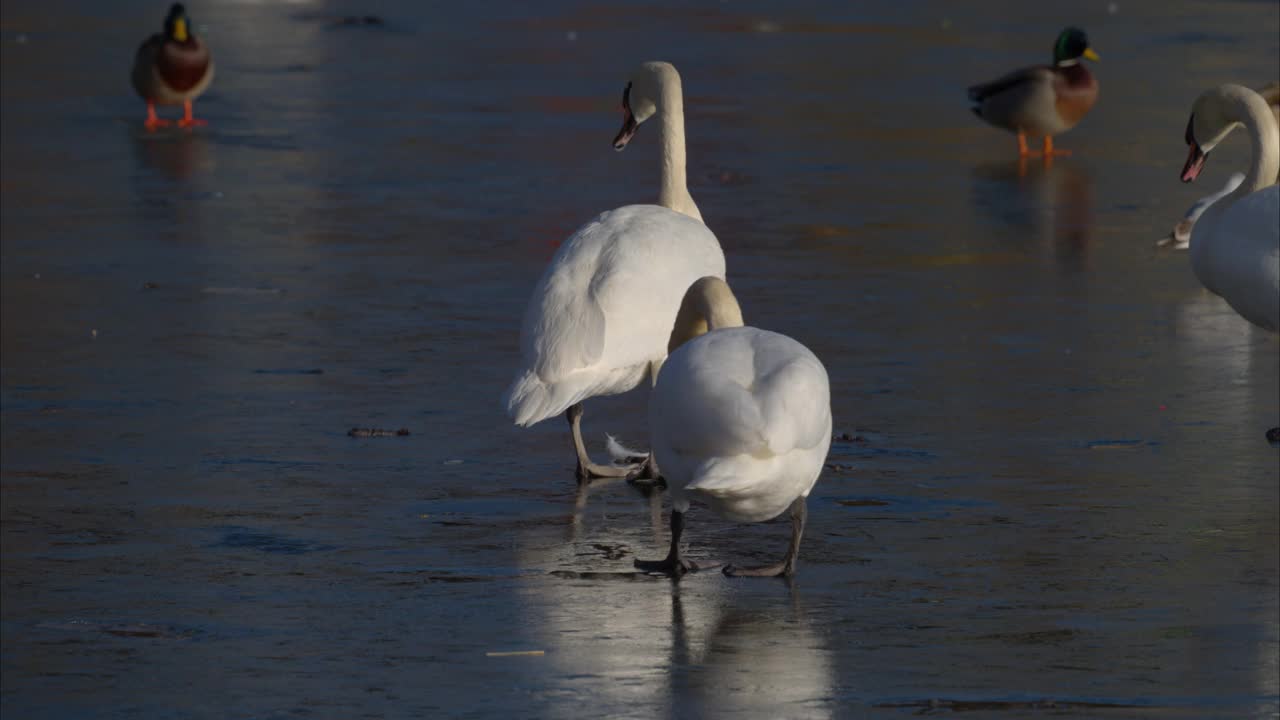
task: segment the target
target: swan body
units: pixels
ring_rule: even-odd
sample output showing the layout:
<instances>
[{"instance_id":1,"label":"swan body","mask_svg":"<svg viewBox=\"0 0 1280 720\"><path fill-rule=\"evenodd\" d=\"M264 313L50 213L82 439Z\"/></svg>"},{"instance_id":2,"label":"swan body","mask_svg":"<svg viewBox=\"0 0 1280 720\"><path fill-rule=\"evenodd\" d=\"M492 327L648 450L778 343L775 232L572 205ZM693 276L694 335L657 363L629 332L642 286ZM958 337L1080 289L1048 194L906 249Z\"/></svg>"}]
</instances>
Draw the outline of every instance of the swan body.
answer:
<instances>
[{"instance_id":1,"label":"swan body","mask_svg":"<svg viewBox=\"0 0 1280 720\"><path fill-rule=\"evenodd\" d=\"M661 178L657 205L631 205L603 213L576 231L557 251L534 290L526 310L521 335L522 364L505 396L507 411L517 425L526 426L563 412L569 421L578 458L578 478L625 476L632 468L598 465L589 459L580 433L581 402L587 398L626 392L653 376L668 352L667 341L685 289L702 276L725 277L725 258L716 237L706 226L687 188L681 76L668 62L646 62L637 70L623 92L623 127L613 141L616 150L624 149L644 122L655 118L661 150Z\"/></svg>"},{"instance_id":2,"label":"swan body","mask_svg":"<svg viewBox=\"0 0 1280 720\"><path fill-rule=\"evenodd\" d=\"M664 363L651 401L650 422L654 453L668 483L674 508L687 512L691 497L697 497L723 516L735 522L763 522L786 511L797 498L807 497L822 469L830 445L832 424L827 373L819 360L802 344L784 335L751 327L716 329L680 347Z\"/></svg>"},{"instance_id":3,"label":"swan body","mask_svg":"<svg viewBox=\"0 0 1280 720\"><path fill-rule=\"evenodd\" d=\"M638 568L676 574L697 568L679 556L679 542L691 499L697 497L726 518L739 522L768 521L790 508L793 528L790 548L783 562L761 568L725 569L731 575L793 575L806 516L806 499L822 470L831 440L832 425L828 376L821 362L802 344L784 335L743 325L741 311L728 285L721 278L705 277L691 285L682 302L671 335L671 353L662 366L651 398L649 419L654 456L667 481L672 500L672 539L667 559L659 561L635 561Z\"/></svg>"},{"instance_id":4,"label":"swan body","mask_svg":"<svg viewBox=\"0 0 1280 720\"><path fill-rule=\"evenodd\" d=\"M507 410L517 425L526 426L559 414L586 398L623 393L642 383L653 364L661 362L684 290L701 276L725 276L725 259L716 237L701 221L656 205L632 205L605 212L575 232L558 250L536 286L526 312L521 337L523 365L507 394Z\"/></svg>"},{"instance_id":5,"label":"swan body","mask_svg":"<svg viewBox=\"0 0 1280 720\"><path fill-rule=\"evenodd\" d=\"M1243 124L1253 144L1253 161L1241 185L1208 207L1193 228L1189 247L1193 271L1204 287L1224 298L1244 319L1273 332L1280 331L1280 186L1273 184L1280 169L1280 134L1266 101L1254 91L1239 85L1222 85L1203 94L1195 102L1185 138L1192 148L1182 174L1183 182L1193 181L1199 174L1211 150L1236 127Z\"/></svg>"},{"instance_id":6,"label":"swan body","mask_svg":"<svg viewBox=\"0 0 1280 720\"><path fill-rule=\"evenodd\" d=\"M1280 332L1280 186L1274 185L1238 198L1215 214L1216 204L1208 209L1193 229L1190 245L1191 263L1196 276L1207 289L1223 297L1234 310L1250 322L1273 332Z\"/></svg>"}]
</instances>

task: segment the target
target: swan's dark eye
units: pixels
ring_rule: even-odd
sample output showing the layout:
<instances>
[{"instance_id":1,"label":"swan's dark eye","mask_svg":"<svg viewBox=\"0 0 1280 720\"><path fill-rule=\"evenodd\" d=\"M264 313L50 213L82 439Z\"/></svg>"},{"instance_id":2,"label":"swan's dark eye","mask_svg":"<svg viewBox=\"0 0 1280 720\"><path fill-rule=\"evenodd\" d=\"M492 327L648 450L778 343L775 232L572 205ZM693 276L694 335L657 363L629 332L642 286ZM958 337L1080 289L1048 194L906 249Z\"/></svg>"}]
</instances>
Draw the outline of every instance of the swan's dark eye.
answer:
<instances>
[{"instance_id":1,"label":"swan's dark eye","mask_svg":"<svg viewBox=\"0 0 1280 720\"><path fill-rule=\"evenodd\" d=\"M1188 145L1192 145L1196 144L1193 130L1194 118L1194 114L1192 114L1188 122L1185 133L1185 143Z\"/></svg>"},{"instance_id":2,"label":"swan's dark eye","mask_svg":"<svg viewBox=\"0 0 1280 720\"><path fill-rule=\"evenodd\" d=\"M632 86L633 85L629 82L624 89L622 100L622 107L625 109L629 109L629 94Z\"/></svg>"}]
</instances>

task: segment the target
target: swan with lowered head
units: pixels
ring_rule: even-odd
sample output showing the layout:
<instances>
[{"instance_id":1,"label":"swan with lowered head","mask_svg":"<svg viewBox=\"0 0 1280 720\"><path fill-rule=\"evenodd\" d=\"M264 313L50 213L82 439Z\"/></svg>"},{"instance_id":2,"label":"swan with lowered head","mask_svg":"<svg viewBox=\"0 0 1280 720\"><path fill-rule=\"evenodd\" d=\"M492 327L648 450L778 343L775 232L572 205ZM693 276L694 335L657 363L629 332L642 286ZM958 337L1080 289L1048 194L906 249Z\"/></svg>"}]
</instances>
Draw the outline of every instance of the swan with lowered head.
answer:
<instances>
[{"instance_id":1,"label":"swan with lowered head","mask_svg":"<svg viewBox=\"0 0 1280 720\"><path fill-rule=\"evenodd\" d=\"M1239 187L1209 207L1193 228L1189 247L1192 269L1205 288L1225 299L1231 307L1245 319L1272 332L1280 331L1280 186L1273 183L1280 169L1280 131L1265 100L1257 93L1241 85L1226 84L1205 92L1195 101L1184 139L1191 148L1181 176L1183 182L1193 182L1202 170L1209 153L1237 126L1244 125L1254 151L1248 173ZM1271 442L1280 441L1280 428L1271 428L1266 435Z\"/></svg>"},{"instance_id":2,"label":"swan with lowered head","mask_svg":"<svg viewBox=\"0 0 1280 720\"><path fill-rule=\"evenodd\" d=\"M1191 148L1180 178L1186 183L1197 179L1210 152L1238 125L1243 125L1253 146L1252 162L1242 184L1208 208L1194 226L1189 247L1193 271L1204 287L1224 298L1244 319L1273 332L1280 331L1280 186L1273 184L1280 168L1280 132L1265 101L1255 92L1241 85L1226 84L1205 92L1195 101L1184 139Z\"/></svg>"},{"instance_id":3,"label":"swan with lowered head","mask_svg":"<svg viewBox=\"0 0 1280 720\"><path fill-rule=\"evenodd\" d=\"M1234 173L1220 191L1202 198L1189 208L1182 219L1176 224L1170 235L1158 241L1158 245L1170 245L1177 249L1184 249L1188 247L1192 230L1196 222L1208 207L1237 188L1244 180L1244 173ZM1276 126L1280 129L1280 83L1273 82L1261 88L1257 92L1267 103ZM1275 180L1280 181L1280 172Z\"/></svg>"},{"instance_id":4,"label":"swan with lowered head","mask_svg":"<svg viewBox=\"0 0 1280 720\"><path fill-rule=\"evenodd\" d=\"M505 396L508 414L522 427L564 412L571 427L579 482L595 477L623 477L636 469L591 462L581 436L582 400L625 392L654 377L667 352L667 341L685 290L700 276L725 276L725 256L715 236L704 224L687 188L681 78L673 66L663 62L642 63L623 92L624 124L614 141L614 149L623 150L645 120L656 120L662 161L658 205L629 205L603 213L576 231L559 248L536 286L526 310L521 335L522 365Z\"/></svg>"},{"instance_id":5,"label":"swan with lowered head","mask_svg":"<svg viewBox=\"0 0 1280 720\"><path fill-rule=\"evenodd\" d=\"M794 574L807 514L806 499L822 470L831 440L832 424L828 375L819 359L803 345L785 335L744 326L740 308L728 285L718 277L704 277L691 285L684 297L668 341L671 353L662 366L649 404L652 448L672 495L671 539L667 558L657 561L634 561L637 569L678 575L698 567L680 556L679 545L691 499L696 497L733 522L763 522L791 509L792 535L787 555L777 564L755 568L725 567L725 574L748 576L790 576Z\"/></svg>"}]
</instances>

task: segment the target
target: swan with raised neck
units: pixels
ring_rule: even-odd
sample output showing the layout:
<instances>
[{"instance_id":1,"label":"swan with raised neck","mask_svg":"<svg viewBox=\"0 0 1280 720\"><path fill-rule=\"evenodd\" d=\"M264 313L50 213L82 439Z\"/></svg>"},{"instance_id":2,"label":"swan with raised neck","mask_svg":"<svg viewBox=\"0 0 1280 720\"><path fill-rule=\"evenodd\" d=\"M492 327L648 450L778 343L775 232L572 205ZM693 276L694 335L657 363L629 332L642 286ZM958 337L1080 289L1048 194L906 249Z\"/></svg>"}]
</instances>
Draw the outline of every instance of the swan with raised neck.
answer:
<instances>
[{"instance_id":1,"label":"swan with raised neck","mask_svg":"<svg viewBox=\"0 0 1280 720\"><path fill-rule=\"evenodd\" d=\"M625 148L641 124L653 117L658 118L661 159L661 172L658 204L702 221L702 217L688 190L682 85L679 73L669 62L650 61L640 65L624 89L622 105L624 117L623 127L614 140L614 148L620 151Z\"/></svg>"}]
</instances>

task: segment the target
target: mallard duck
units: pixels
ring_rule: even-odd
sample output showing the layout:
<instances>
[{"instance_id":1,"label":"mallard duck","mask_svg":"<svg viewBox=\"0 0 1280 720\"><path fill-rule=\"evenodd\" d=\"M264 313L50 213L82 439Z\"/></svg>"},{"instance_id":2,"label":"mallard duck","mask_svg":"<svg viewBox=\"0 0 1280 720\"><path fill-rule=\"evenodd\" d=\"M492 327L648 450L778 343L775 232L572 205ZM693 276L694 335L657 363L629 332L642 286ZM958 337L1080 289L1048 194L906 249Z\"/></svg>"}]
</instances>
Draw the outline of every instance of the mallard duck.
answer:
<instances>
[{"instance_id":1,"label":"mallard duck","mask_svg":"<svg viewBox=\"0 0 1280 720\"><path fill-rule=\"evenodd\" d=\"M176 3L170 7L164 23L164 32L153 34L143 42L136 52L131 75L134 88L147 104L147 118L145 124L148 130L167 125L169 121L160 119L155 112L155 105L183 105L185 112L178 125L185 128L206 123L202 120L193 117L192 102L207 89L214 75L214 66L208 46L192 32L191 22L182 4Z\"/></svg>"},{"instance_id":2,"label":"mallard duck","mask_svg":"<svg viewBox=\"0 0 1280 720\"><path fill-rule=\"evenodd\" d=\"M671 353L660 369L651 399L649 421L654 454L670 489L672 503L670 551L664 560L633 562L639 570L677 575L699 568L680 556L680 541L691 498L697 498L725 517L736 522L764 522L790 510L792 533L787 554L776 564L751 568L725 567L724 574L738 576L792 576L795 570L806 517L806 500L821 472L831 441L832 422L828 374L819 359L801 343L784 335L744 325L741 309L728 285L718 277L702 277L684 295L668 343Z\"/></svg>"},{"instance_id":3,"label":"mallard duck","mask_svg":"<svg viewBox=\"0 0 1280 720\"><path fill-rule=\"evenodd\" d=\"M989 124L1016 132L1020 157L1026 157L1032 154L1027 145L1027 135L1043 138L1043 153L1046 158L1056 155L1068 155L1069 151L1054 148L1053 137L1075 126L1088 112L1097 100L1099 83L1080 61L1081 57L1098 62L1099 56L1090 48L1085 32L1070 26L1062 31L1055 42L1052 65L1029 67L1012 72L992 82L973 86L968 89L969 99L976 104L971 110Z\"/></svg>"},{"instance_id":4,"label":"mallard duck","mask_svg":"<svg viewBox=\"0 0 1280 720\"><path fill-rule=\"evenodd\" d=\"M526 310L521 333L522 363L505 396L507 412L517 425L527 426L564 412L577 454L577 475L580 483L596 477L624 477L637 469L597 464L589 459L581 434L582 402L589 398L627 392L653 377L667 354L667 340L685 290L698 278L709 275L725 277L725 257L716 237L705 224L687 189L681 81L676 69L666 62L643 63L623 92L624 126L614 141L615 149L623 149L643 122L655 117L662 157L661 184L657 205L630 205L604 212L580 228L562 244L535 287Z\"/></svg>"}]
</instances>

